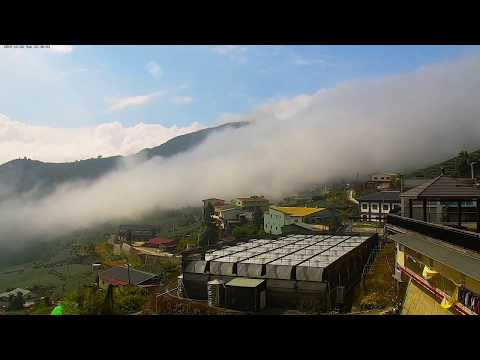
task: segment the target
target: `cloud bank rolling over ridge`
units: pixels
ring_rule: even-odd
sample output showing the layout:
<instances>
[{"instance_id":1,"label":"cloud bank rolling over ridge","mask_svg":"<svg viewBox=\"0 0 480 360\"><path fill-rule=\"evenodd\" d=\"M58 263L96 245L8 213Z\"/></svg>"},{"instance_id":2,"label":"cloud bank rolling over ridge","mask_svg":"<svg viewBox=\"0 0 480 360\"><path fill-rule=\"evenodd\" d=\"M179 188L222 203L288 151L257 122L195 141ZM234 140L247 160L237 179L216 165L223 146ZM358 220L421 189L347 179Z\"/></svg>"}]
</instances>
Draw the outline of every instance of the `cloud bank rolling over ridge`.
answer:
<instances>
[{"instance_id":1,"label":"cloud bank rolling over ridge","mask_svg":"<svg viewBox=\"0 0 480 360\"><path fill-rule=\"evenodd\" d=\"M323 89L314 94L267 102L245 116L235 116L236 120L251 121L250 125L237 129L227 129L211 135L194 150L168 159L154 158L144 163L130 164L123 170L106 175L93 183L69 184L59 187L55 193L39 201L28 200L28 197L0 204L0 237L4 240L13 234L26 239L33 234L44 234L75 229L111 219L127 217L134 219L142 214L157 208L166 209L199 204L201 199L214 196L223 198L259 194L276 199L314 183L352 177L358 172L362 174L381 169L398 169L444 159L457 152L461 147L480 148L480 103L477 95L480 89L480 57L470 57L454 63L439 64L421 68L414 72L388 77L344 83L330 89ZM27 228L24 219L29 219Z\"/></svg>"},{"instance_id":2,"label":"cloud bank rolling over ridge","mask_svg":"<svg viewBox=\"0 0 480 360\"><path fill-rule=\"evenodd\" d=\"M10 160L26 156L36 160L56 162L66 162L100 156L129 155L146 148L157 146L174 137L202 129L203 127L199 122L193 122L190 126L180 127L175 126L165 127L159 124L148 124L140 123L130 127L124 127L120 122L104 123L90 128L50 128L33 126L17 121L13 121L0 113L0 165Z\"/></svg>"}]
</instances>

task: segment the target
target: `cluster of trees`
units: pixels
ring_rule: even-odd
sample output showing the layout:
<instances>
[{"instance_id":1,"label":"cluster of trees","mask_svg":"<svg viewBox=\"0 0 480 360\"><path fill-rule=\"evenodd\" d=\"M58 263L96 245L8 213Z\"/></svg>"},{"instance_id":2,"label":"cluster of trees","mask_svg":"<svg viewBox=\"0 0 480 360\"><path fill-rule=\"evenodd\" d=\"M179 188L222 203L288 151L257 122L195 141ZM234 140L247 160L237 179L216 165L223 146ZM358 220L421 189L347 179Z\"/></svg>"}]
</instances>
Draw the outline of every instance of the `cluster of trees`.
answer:
<instances>
[{"instance_id":1,"label":"cluster of trees","mask_svg":"<svg viewBox=\"0 0 480 360\"><path fill-rule=\"evenodd\" d=\"M470 177L471 175L471 168L470 164L476 160L473 156L466 151L461 151L458 156L457 158L456 165L456 169L457 176L464 177Z\"/></svg>"},{"instance_id":2,"label":"cluster of trees","mask_svg":"<svg viewBox=\"0 0 480 360\"><path fill-rule=\"evenodd\" d=\"M218 243L218 230L216 225L212 217L214 214L214 208L212 204L208 203L204 210L202 229L199 235L198 243L200 247L205 248L212 246Z\"/></svg>"},{"instance_id":3,"label":"cluster of trees","mask_svg":"<svg viewBox=\"0 0 480 360\"><path fill-rule=\"evenodd\" d=\"M63 315L100 315L117 314L122 315L134 313L142 310L143 306L149 297L147 290L133 286L126 286L116 287L110 286L106 291L100 290L93 287L84 287L67 292L60 302L63 308ZM50 314L52 307L51 301L45 301L34 305L30 313L35 315L40 314Z\"/></svg>"},{"instance_id":4,"label":"cluster of trees","mask_svg":"<svg viewBox=\"0 0 480 360\"><path fill-rule=\"evenodd\" d=\"M264 235L263 224L263 212L261 208L257 207L253 213L253 220L251 224L246 224L238 226L233 229L232 234L236 239L247 239L255 236L259 236Z\"/></svg>"},{"instance_id":5,"label":"cluster of trees","mask_svg":"<svg viewBox=\"0 0 480 360\"><path fill-rule=\"evenodd\" d=\"M10 295L9 302L9 307L8 305L9 310L19 310L23 309L24 303L25 305L25 300L22 293L18 291L16 295Z\"/></svg>"}]
</instances>

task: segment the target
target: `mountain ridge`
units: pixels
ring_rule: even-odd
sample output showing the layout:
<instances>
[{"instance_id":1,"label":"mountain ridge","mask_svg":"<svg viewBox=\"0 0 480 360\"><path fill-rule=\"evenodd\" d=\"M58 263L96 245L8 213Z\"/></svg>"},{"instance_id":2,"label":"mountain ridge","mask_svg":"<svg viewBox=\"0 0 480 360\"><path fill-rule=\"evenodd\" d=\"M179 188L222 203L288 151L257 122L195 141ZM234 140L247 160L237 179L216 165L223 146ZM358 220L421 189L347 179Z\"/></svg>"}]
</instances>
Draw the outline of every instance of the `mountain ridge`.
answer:
<instances>
[{"instance_id":1,"label":"mountain ridge","mask_svg":"<svg viewBox=\"0 0 480 360\"><path fill-rule=\"evenodd\" d=\"M167 158L193 149L204 141L208 135L226 128L238 128L248 125L248 122L232 122L204 129L175 137L153 148L146 148L133 155L123 156L119 155L107 157L100 157L61 163L45 162L23 158L8 161L0 166L0 201L14 194L25 193L35 189L39 192L49 192L57 185L70 181L83 180L93 180L118 168L124 159L134 159L147 160L159 156Z\"/></svg>"}]
</instances>

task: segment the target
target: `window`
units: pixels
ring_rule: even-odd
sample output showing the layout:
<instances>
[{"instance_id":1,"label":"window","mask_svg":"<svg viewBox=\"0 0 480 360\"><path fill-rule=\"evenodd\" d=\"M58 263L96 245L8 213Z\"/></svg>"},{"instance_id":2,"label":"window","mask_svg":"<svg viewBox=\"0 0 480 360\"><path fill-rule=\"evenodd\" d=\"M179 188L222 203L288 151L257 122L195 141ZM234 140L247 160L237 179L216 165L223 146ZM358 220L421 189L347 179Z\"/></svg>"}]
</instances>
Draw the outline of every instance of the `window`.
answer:
<instances>
[{"instance_id":1,"label":"window","mask_svg":"<svg viewBox=\"0 0 480 360\"><path fill-rule=\"evenodd\" d=\"M384 204L383 206L383 210L389 210L389 205L388 204Z\"/></svg>"},{"instance_id":2,"label":"window","mask_svg":"<svg viewBox=\"0 0 480 360\"><path fill-rule=\"evenodd\" d=\"M372 210L378 210L378 205L376 204L372 204L371 206Z\"/></svg>"},{"instance_id":3,"label":"window","mask_svg":"<svg viewBox=\"0 0 480 360\"><path fill-rule=\"evenodd\" d=\"M363 215L363 220L366 221L367 221L367 215Z\"/></svg>"},{"instance_id":4,"label":"window","mask_svg":"<svg viewBox=\"0 0 480 360\"><path fill-rule=\"evenodd\" d=\"M368 204L366 203L362 203L362 208L363 210L367 210L368 208Z\"/></svg>"},{"instance_id":5,"label":"window","mask_svg":"<svg viewBox=\"0 0 480 360\"><path fill-rule=\"evenodd\" d=\"M382 181L384 178L385 177L381 177Z\"/></svg>"}]
</instances>

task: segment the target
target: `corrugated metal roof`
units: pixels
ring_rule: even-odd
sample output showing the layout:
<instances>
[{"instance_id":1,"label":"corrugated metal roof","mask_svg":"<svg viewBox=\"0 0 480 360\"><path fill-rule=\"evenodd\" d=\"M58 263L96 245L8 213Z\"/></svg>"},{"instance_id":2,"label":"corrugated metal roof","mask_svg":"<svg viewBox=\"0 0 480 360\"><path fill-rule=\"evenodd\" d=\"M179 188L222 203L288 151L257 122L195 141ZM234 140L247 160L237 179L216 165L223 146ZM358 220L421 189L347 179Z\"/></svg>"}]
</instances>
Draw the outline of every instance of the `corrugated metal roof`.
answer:
<instances>
[{"instance_id":1,"label":"corrugated metal roof","mask_svg":"<svg viewBox=\"0 0 480 360\"><path fill-rule=\"evenodd\" d=\"M406 233L389 236L391 239L403 245L408 248L413 250L456 270L480 282L480 255L453 246L439 240L435 239L416 233Z\"/></svg>"},{"instance_id":2,"label":"corrugated metal roof","mask_svg":"<svg viewBox=\"0 0 480 360\"><path fill-rule=\"evenodd\" d=\"M480 188L475 186L472 180L467 178L455 178L441 175L423 184L413 188L401 194L401 197L430 198L451 198L453 199L458 198L463 199L480 198Z\"/></svg>"},{"instance_id":3,"label":"corrugated metal roof","mask_svg":"<svg viewBox=\"0 0 480 360\"><path fill-rule=\"evenodd\" d=\"M236 278L231 280L225 285L227 286L244 287L248 287L253 288L257 287L266 281L262 279L238 278Z\"/></svg>"},{"instance_id":4,"label":"corrugated metal roof","mask_svg":"<svg viewBox=\"0 0 480 360\"><path fill-rule=\"evenodd\" d=\"M129 275L128 272L128 267L113 267L103 271L99 273L99 277L109 282L123 283L128 284ZM158 276L156 274L144 272L130 267L130 283L133 285L139 285L146 281Z\"/></svg>"},{"instance_id":5,"label":"corrugated metal roof","mask_svg":"<svg viewBox=\"0 0 480 360\"><path fill-rule=\"evenodd\" d=\"M301 217L309 215L325 210L325 208L319 208L297 207L285 207L271 206L270 208L291 216L296 217Z\"/></svg>"},{"instance_id":6,"label":"corrugated metal roof","mask_svg":"<svg viewBox=\"0 0 480 360\"><path fill-rule=\"evenodd\" d=\"M146 243L157 245L172 245L176 243L176 241L175 239L171 239L159 237L158 236L153 238L152 238Z\"/></svg>"},{"instance_id":7,"label":"corrugated metal roof","mask_svg":"<svg viewBox=\"0 0 480 360\"><path fill-rule=\"evenodd\" d=\"M369 236L329 235L296 235L270 242L260 246L242 249L236 247L232 253L228 248L216 251L205 257L206 261L210 261L210 273L217 275L233 275L235 263L237 267L237 275L242 276L262 277L278 279L289 279L294 266L301 266L304 272L313 268L325 268L369 239ZM317 276L315 281L322 281ZM266 273L261 270L264 265ZM191 272L188 268L184 272Z\"/></svg>"}]
</instances>

